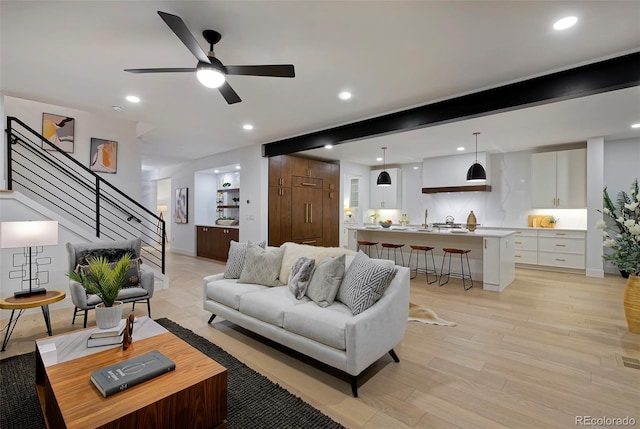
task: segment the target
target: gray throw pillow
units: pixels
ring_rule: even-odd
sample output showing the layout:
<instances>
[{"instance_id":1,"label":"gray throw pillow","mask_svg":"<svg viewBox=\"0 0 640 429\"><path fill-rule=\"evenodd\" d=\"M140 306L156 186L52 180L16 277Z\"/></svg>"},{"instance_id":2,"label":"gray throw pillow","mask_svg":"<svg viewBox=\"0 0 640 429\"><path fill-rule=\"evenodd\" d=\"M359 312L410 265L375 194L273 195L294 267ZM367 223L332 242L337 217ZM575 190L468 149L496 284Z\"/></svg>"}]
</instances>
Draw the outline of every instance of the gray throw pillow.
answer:
<instances>
[{"instance_id":1,"label":"gray throw pillow","mask_svg":"<svg viewBox=\"0 0 640 429\"><path fill-rule=\"evenodd\" d=\"M276 248L264 249L256 244L249 243L247 247L244 266L238 282L242 283L257 284L268 286L278 286L282 284L279 281L279 275L284 249Z\"/></svg>"},{"instance_id":2,"label":"gray throw pillow","mask_svg":"<svg viewBox=\"0 0 640 429\"><path fill-rule=\"evenodd\" d=\"M332 304L335 298L342 281L345 271L345 254L337 257L326 256L315 269L309 282L306 293L308 297L321 307L327 307Z\"/></svg>"},{"instance_id":3,"label":"gray throw pillow","mask_svg":"<svg viewBox=\"0 0 640 429\"><path fill-rule=\"evenodd\" d=\"M372 306L382 296L397 272L397 268L393 265L378 262L371 259L360 250L349 267L340 286L336 299L342 302L351 309L353 315L357 315Z\"/></svg>"},{"instance_id":4,"label":"gray throw pillow","mask_svg":"<svg viewBox=\"0 0 640 429\"><path fill-rule=\"evenodd\" d=\"M247 247L250 242L239 243L235 241L231 241L228 254L228 258L223 278L228 279L239 279L244 266ZM265 248L267 242L263 241L256 244L259 246Z\"/></svg>"},{"instance_id":5,"label":"gray throw pillow","mask_svg":"<svg viewBox=\"0 0 640 429\"><path fill-rule=\"evenodd\" d=\"M296 262L292 268L288 284L289 289L295 297L299 300L303 298L305 294L315 266L315 260L307 257L300 257Z\"/></svg>"}]
</instances>

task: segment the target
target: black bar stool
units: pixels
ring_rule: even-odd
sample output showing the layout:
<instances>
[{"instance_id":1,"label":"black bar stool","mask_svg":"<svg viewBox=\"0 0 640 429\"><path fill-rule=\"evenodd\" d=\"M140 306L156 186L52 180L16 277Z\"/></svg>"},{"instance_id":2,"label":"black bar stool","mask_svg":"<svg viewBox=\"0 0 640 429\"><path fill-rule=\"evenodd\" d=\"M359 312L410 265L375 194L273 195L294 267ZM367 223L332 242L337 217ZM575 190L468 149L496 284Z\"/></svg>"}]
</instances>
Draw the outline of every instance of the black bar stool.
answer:
<instances>
[{"instance_id":1,"label":"black bar stool","mask_svg":"<svg viewBox=\"0 0 640 429\"><path fill-rule=\"evenodd\" d=\"M397 260L397 256L396 252L399 248L400 249L400 253L402 260L402 266L404 266L404 259L403 254L401 249L404 245L404 244L382 243L381 244L382 248L381 255L384 259L384 254L385 248L387 251L387 255L386 259L390 259L390 249L393 249L394 253L394 262L397 266L398 265Z\"/></svg>"},{"instance_id":2,"label":"black bar stool","mask_svg":"<svg viewBox=\"0 0 640 429\"><path fill-rule=\"evenodd\" d=\"M415 273L410 279L416 278L419 272L424 272L426 276L427 283L430 284L435 283L438 279L433 252L434 247L417 245L410 245L411 249L409 260L409 267L411 271L415 271ZM419 268L419 258L420 252L423 252L425 268ZM415 249L416 253L416 261L415 270L411 270L412 255ZM431 255L433 269L428 269L427 255L428 251ZM435 278L431 281L429 281L429 275L430 273L434 274Z\"/></svg>"},{"instance_id":3,"label":"black bar stool","mask_svg":"<svg viewBox=\"0 0 640 429\"><path fill-rule=\"evenodd\" d=\"M357 241L357 250L361 250L360 249L361 246L367 248L363 251L371 258L380 258L380 251L378 247L378 242L361 241ZM371 253L371 247L374 247L376 250L376 256L372 256Z\"/></svg>"},{"instance_id":4,"label":"black bar stool","mask_svg":"<svg viewBox=\"0 0 640 429\"><path fill-rule=\"evenodd\" d=\"M439 286L441 286L448 283L450 276L461 278L463 281L463 285L465 291L473 287L473 281L471 275L470 267L468 258L468 254L470 250L459 249L453 248L443 248L444 254L440 277ZM451 260L452 254L459 254L460 256L461 266L462 272L460 273L451 272ZM449 256L449 271L446 273L443 272L445 261L448 254ZM464 265L462 257L464 255L466 256L467 264L467 272L465 275L464 269ZM467 279L471 281L471 285L467 288L466 281ZM445 275L447 276L447 281L443 283L442 280Z\"/></svg>"}]
</instances>

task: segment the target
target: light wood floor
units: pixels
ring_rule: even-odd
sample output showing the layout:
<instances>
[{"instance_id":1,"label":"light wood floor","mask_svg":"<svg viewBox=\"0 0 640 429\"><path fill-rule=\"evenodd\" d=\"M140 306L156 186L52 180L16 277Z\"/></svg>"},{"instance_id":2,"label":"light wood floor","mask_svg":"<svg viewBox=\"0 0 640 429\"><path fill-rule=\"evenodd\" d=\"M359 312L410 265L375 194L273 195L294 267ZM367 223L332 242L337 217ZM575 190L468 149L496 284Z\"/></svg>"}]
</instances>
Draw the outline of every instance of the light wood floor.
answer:
<instances>
[{"instance_id":1,"label":"light wood floor","mask_svg":"<svg viewBox=\"0 0 640 429\"><path fill-rule=\"evenodd\" d=\"M640 370L620 366L620 356L640 359L640 335L627 332L622 305L625 280L615 275L600 279L576 275L517 269L515 281L502 293L484 292L478 284L466 293L454 278L447 286L425 285L423 274L411 283L411 301L429 307L444 319L457 322L457 327L443 327L410 322L403 342L395 349L401 361L395 364L388 355L383 357L362 376L358 399L351 397L348 377L308 360L219 319L211 326L206 324L210 315L202 309L202 276L223 271L223 265L203 259L169 253L167 272L171 279L171 289L158 291L152 301L153 318L167 317L205 337L344 425L353 428L562 428L575 427L576 416L620 418L631 417L640 425ZM2 358L33 351L33 340L43 336L44 326L41 313L23 315ZM72 308L55 309L51 306L54 334L80 328L70 326ZM140 304L135 313L145 315L145 306ZM6 325L8 313L3 311L1 327Z\"/></svg>"}]
</instances>

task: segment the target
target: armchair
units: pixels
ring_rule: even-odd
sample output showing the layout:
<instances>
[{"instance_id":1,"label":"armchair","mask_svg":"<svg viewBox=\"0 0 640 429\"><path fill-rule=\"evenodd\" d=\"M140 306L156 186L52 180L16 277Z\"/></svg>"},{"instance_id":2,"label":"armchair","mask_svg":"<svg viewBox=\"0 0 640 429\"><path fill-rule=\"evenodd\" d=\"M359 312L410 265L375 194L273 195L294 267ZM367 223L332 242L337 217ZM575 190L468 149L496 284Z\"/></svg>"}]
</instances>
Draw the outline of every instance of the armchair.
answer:
<instances>
[{"instance_id":1,"label":"armchair","mask_svg":"<svg viewBox=\"0 0 640 429\"><path fill-rule=\"evenodd\" d=\"M136 260L140 257L141 245L141 238L136 239L110 242L86 243L66 243L68 258L68 270L74 270L78 264L83 265L87 256L103 255L111 262L115 262L122 254L128 251L133 254ZM132 302L134 309L137 301L146 301L149 317L151 317L150 301L154 292L154 273L145 270L140 269L139 284L135 286L124 288L119 292L117 299L125 303ZM95 308L101 301L96 295L88 293L81 284L70 279L69 289L72 300L75 307L72 321L73 325L78 311L84 311L84 327L86 328L88 311Z\"/></svg>"}]
</instances>

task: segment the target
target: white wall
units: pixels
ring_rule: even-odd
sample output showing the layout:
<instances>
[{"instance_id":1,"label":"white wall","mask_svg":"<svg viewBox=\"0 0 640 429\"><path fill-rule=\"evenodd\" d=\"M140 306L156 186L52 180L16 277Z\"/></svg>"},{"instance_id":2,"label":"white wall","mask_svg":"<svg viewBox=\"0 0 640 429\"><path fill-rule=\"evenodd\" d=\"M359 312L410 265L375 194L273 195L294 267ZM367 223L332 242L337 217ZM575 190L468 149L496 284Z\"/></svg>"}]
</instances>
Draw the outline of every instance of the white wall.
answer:
<instances>
[{"instance_id":1,"label":"white wall","mask_svg":"<svg viewBox=\"0 0 640 429\"><path fill-rule=\"evenodd\" d=\"M171 212L167 219L171 221L172 236L168 238L171 242L171 251L189 255L195 255L196 247L195 212L196 214L197 195L195 191L196 173L218 167L238 164L241 166L240 175L242 182L240 189L240 241L259 241L267 239L268 169L268 159L262 157L260 144L206 157L193 162L170 167L157 170L149 176L149 180L155 180L168 177L172 178L172 197ZM175 189L184 187L189 188L189 199L188 203L189 219L188 224L175 224Z\"/></svg>"},{"instance_id":2,"label":"white wall","mask_svg":"<svg viewBox=\"0 0 640 429\"><path fill-rule=\"evenodd\" d=\"M50 113L75 118L75 127L74 152L69 154L85 166L89 167L90 157L90 141L92 137L118 141L117 158L117 174L98 173L102 178L121 190L135 200L139 200L141 195L141 155L142 143L136 136L136 122L121 120L85 111L7 96L4 95L4 112L3 121L6 126L6 116L15 116L39 133L42 129L42 113ZM2 162L2 177L6 178L5 163ZM2 154L6 152L5 139L3 139ZM155 207L146 207L154 211Z\"/></svg>"}]
</instances>

